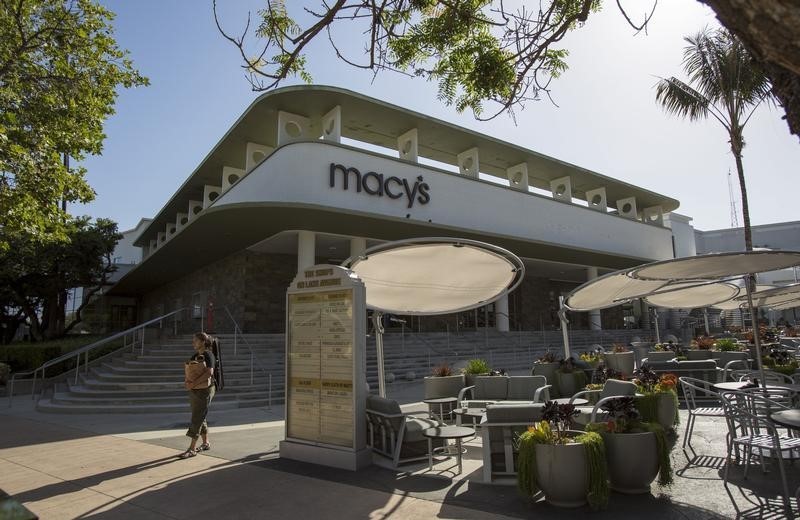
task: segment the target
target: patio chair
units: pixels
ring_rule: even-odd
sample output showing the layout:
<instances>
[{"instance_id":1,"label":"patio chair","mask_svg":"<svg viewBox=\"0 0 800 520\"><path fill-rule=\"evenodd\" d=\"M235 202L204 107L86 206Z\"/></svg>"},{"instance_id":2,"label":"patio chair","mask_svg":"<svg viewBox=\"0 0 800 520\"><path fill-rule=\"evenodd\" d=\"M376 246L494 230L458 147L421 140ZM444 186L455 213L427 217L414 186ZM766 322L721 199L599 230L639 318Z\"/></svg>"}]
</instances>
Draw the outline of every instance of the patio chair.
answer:
<instances>
[{"instance_id":1,"label":"patio chair","mask_svg":"<svg viewBox=\"0 0 800 520\"><path fill-rule=\"evenodd\" d=\"M683 440L683 448L686 449L687 445L693 450L691 443L691 437L693 433L695 421L697 417L712 417L724 418L724 411L719 400L719 394L712 389L712 383L701 379L686 377L679 377L682 393L682 398L688 412L688 418L686 422L686 427ZM726 442L730 443L729 436Z\"/></svg>"},{"instance_id":2,"label":"patio chair","mask_svg":"<svg viewBox=\"0 0 800 520\"><path fill-rule=\"evenodd\" d=\"M404 463L420 460L428 460L428 438L421 435L425 429L445 425L439 421L423 417L417 417L412 414L403 414L397 401L372 395L367 398L366 408L367 426L367 446L377 453L390 459L394 468ZM440 447L444 445L444 440L434 439L434 447Z\"/></svg>"},{"instance_id":3,"label":"patio chair","mask_svg":"<svg viewBox=\"0 0 800 520\"><path fill-rule=\"evenodd\" d=\"M578 392L571 397L569 403L573 404L576 399L585 396L596 395L598 400L595 405L576 406L576 410L580 413L573 418L573 422L584 427L591 422L596 422L598 415L603 419L608 414L600 408L607 402L615 398L635 396L637 388L633 382L614 379L607 379L602 390L586 390Z\"/></svg>"},{"instance_id":4,"label":"patio chair","mask_svg":"<svg viewBox=\"0 0 800 520\"><path fill-rule=\"evenodd\" d=\"M800 438L779 435L778 428L768 419L768 414L788 408L755 392L723 391L720 395L730 436L723 478L723 482L727 486L730 464L740 461L739 448L744 450L744 478L747 479L750 461L754 455L759 457L762 471L766 473L765 456L777 458L783 489L783 502L787 512L791 510L790 497L784 464L784 457L792 457L794 450L800 449ZM800 498L797 504L800 508ZM734 450L736 457L732 457Z\"/></svg>"},{"instance_id":5,"label":"patio chair","mask_svg":"<svg viewBox=\"0 0 800 520\"><path fill-rule=\"evenodd\" d=\"M534 423L540 420L544 403L518 404L497 403L488 405L485 415L480 424L480 432L482 440L483 481L490 484L497 477L512 477L516 475L518 454L518 436Z\"/></svg>"}]
</instances>

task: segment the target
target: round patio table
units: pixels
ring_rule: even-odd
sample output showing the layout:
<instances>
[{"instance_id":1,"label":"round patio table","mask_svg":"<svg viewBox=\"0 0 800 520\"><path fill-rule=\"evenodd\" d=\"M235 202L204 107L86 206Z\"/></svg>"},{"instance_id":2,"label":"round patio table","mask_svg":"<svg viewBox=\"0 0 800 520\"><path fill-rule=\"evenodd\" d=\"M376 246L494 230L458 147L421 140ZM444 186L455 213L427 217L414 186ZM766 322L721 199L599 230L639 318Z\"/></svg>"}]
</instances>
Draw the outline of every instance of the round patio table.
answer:
<instances>
[{"instance_id":1,"label":"round patio table","mask_svg":"<svg viewBox=\"0 0 800 520\"><path fill-rule=\"evenodd\" d=\"M800 430L800 410L796 409L791 409L773 413L769 415L770 420L776 424L784 427L796 430Z\"/></svg>"},{"instance_id":2,"label":"round patio table","mask_svg":"<svg viewBox=\"0 0 800 520\"><path fill-rule=\"evenodd\" d=\"M575 406L583 406L589 404L588 400L584 398L575 398L572 403ZM553 399L551 400L559 404L569 404L572 398L570 397L561 398Z\"/></svg>"},{"instance_id":3,"label":"round patio table","mask_svg":"<svg viewBox=\"0 0 800 520\"><path fill-rule=\"evenodd\" d=\"M433 439L444 439L446 449L447 445L447 441L453 438L456 442L456 449L454 454L457 458L458 474L462 473L462 453L461 440L467 437L471 437L475 435L475 431L471 428L459 426L444 426L425 429L422 433L428 440L429 470L432 470L433 462L433 448L432 443ZM441 455L448 456L454 455L444 451Z\"/></svg>"}]
</instances>

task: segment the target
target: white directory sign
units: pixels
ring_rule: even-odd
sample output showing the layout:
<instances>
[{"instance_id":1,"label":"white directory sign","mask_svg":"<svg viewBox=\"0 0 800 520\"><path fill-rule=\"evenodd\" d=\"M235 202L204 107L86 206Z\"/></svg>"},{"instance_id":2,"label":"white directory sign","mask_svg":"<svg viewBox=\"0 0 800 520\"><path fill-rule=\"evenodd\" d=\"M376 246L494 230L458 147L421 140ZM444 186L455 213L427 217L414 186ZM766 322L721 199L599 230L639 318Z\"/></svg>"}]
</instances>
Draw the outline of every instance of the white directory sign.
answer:
<instances>
[{"instance_id":1,"label":"white directory sign","mask_svg":"<svg viewBox=\"0 0 800 520\"><path fill-rule=\"evenodd\" d=\"M287 293L286 420L286 440L281 445L281 456L353 469L362 465L356 459L364 459L365 443L365 428L364 405L365 398L365 296L363 283L352 272L338 266L318 265L304 270L296 277Z\"/></svg>"}]
</instances>

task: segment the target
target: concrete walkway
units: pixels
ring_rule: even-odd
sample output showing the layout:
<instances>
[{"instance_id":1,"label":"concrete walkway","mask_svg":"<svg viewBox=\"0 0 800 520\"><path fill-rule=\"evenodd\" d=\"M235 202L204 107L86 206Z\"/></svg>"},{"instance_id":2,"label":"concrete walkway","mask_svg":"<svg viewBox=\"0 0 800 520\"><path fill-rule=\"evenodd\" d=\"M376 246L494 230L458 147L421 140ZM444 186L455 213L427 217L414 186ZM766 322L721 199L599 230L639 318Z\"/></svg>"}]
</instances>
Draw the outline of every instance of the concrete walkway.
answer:
<instances>
[{"instance_id":1,"label":"concrete walkway","mask_svg":"<svg viewBox=\"0 0 800 520\"><path fill-rule=\"evenodd\" d=\"M704 519L711 518L788 518L781 509L777 471L764 475L754 466L749 479L743 481L741 468L732 470L732 485L726 490L721 481L725 431L723 422L698 422L693 440L699 456L684 455L679 444L673 452L676 484L666 491L653 486L653 494L630 496L613 493L607 511L592 513L586 507L567 511L525 498L512 486L480 484L481 449L477 440L467 443L464 474L454 479L451 461L441 462L430 473L426 464L411 465L398 472L377 466L355 473L279 459L276 445L283 437L282 409L242 409L210 413L212 450L186 461L175 457L189 444L184 434L189 415L61 415L36 413L30 400L15 398L13 409L0 399L0 487L43 519L74 518L262 518L521 518L564 519L581 518L590 513L592 518ZM793 490L800 484L800 465L789 466L790 483ZM407 399L413 398L418 390L406 389ZM405 409L420 409L421 403L409 403Z\"/></svg>"}]
</instances>

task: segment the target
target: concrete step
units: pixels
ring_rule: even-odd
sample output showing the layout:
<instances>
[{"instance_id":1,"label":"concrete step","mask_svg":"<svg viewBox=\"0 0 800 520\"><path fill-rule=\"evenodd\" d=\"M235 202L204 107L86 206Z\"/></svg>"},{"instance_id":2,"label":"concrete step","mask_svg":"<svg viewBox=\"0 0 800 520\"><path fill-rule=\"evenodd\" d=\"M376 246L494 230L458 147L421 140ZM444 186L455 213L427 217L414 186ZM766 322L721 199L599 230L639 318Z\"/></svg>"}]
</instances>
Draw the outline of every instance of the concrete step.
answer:
<instances>
[{"instance_id":1,"label":"concrete step","mask_svg":"<svg viewBox=\"0 0 800 520\"><path fill-rule=\"evenodd\" d=\"M184 395L170 396L130 397L111 395L102 397L96 396L78 394L70 392L64 393L57 393L52 397L51 402L58 404L71 404L79 406L91 405L102 406L109 406L114 405L125 406L138 404L143 405L182 404L186 406L188 402L188 397L184 392ZM218 393L214 398L213 403L218 404L232 402L236 402L242 398L246 398L250 400L267 399L267 392L253 392L246 394L230 394L223 391Z\"/></svg>"},{"instance_id":2,"label":"concrete step","mask_svg":"<svg viewBox=\"0 0 800 520\"><path fill-rule=\"evenodd\" d=\"M167 413L172 414L188 412L188 403L177 404L142 404L118 405L75 404L55 403L49 399L43 399L38 402L36 407L38 411L50 413L81 414L93 414L102 413L121 414L144 413ZM225 410L249 407L263 407L268 406L268 399L263 399L223 402L217 403L212 401L211 410ZM274 399L272 405L279 404Z\"/></svg>"}]
</instances>

